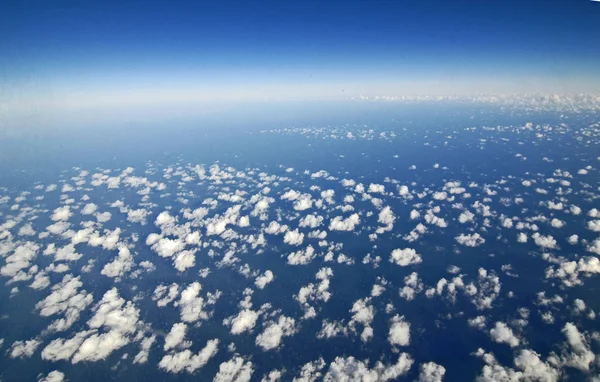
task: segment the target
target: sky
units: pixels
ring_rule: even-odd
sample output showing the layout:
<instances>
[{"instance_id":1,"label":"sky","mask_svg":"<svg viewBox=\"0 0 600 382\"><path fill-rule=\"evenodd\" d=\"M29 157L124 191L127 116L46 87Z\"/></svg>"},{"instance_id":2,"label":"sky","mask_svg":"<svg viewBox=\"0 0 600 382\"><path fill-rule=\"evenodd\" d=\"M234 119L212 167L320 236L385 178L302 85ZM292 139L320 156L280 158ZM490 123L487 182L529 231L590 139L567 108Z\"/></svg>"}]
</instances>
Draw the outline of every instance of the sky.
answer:
<instances>
[{"instance_id":1,"label":"sky","mask_svg":"<svg viewBox=\"0 0 600 382\"><path fill-rule=\"evenodd\" d=\"M80 1L24 1L2 1L0 8L0 97L4 110L21 107L83 107L261 99L328 97L353 97L365 95L455 94L523 92L585 92L600 88L599 3L588 0L496 0L316 1Z\"/></svg>"}]
</instances>

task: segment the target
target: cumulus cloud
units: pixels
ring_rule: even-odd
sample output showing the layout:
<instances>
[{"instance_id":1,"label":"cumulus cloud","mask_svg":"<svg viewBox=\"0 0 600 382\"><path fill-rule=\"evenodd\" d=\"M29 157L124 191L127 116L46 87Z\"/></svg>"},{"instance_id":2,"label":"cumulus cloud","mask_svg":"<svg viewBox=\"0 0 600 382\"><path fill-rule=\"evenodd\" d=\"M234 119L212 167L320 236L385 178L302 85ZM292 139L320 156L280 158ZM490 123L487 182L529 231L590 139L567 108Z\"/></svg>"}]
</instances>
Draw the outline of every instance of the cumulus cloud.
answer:
<instances>
[{"instance_id":1,"label":"cumulus cloud","mask_svg":"<svg viewBox=\"0 0 600 382\"><path fill-rule=\"evenodd\" d=\"M164 350L166 351L180 347L189 347L191 343L189 341L185 341L185 338L187 330L187 325L184 323L175 323L165 338Z\"/></svg>"},{"instance_id":2,"label":"cumulus cloud","mask_svg":"<svg viewBox=\"0 0 600 382\"><path fill-rule=\"evenodd\" d=\"M254 371L253 365L251 361L246 361L240 356L236 355L234 358L220 364L218 373L214 376L213 382L249 382Z\"/></svg>"},{"instance_id":3,"label":"cumulus cloud","mask_svg":"<svg viewBox=\"0 0 600 382\"><path fill-rule=\"evenodd\" d=\"M23 341L17 341L12 344L10 350L9 354L11 358L28 358L32 357L35 352L42 342L38 339L34 338L34 339Z\"/></svg>"},{"instance_id":4,"label":"cumulus cloud","mask_svg":"<svg viewBox=\"0 0 600 382\"><path fill-rule=\"evenodd\" d=\"M343 381L383 381L396 380L410 370L414 361L407 353L401 353L398 358L396 364L386 365L379 361L370 369L367 360L361 361L351 356L346 358L342 357L336 357L334 361L330 364L329 368L323 380L326 382Z\"/></svg>"},{"instance_id":5,"label":"cumulus cloud","mask_svg":"<svg viewBox=\"0 0 600 382\"><path fill-rule=\"evenodd\" d=\"M230 319L225 319L224 324L231 326L231 334L237 335L242 333L253 329L259 316L259 313L250 309L244 309L238 313L238 315Z\"/></svg>"},{"instance_id":6,"label":"cumulus cloud","mask_svg":"<svg viewBox=\"0 0 600 382\"><path fill-rule=\"evenodd\" d=\"M391 253L389 261L397 265L402 266L407 266L421 263L422 259L420 255L416 253L415 249L409 248L403 249L394 249Z\"/></svg>"},{"instance_id":7,"label":"cumulus cloud","mask_svg":"<svg viewBox=\"0 0 600 382\"><path fill-rule=\"evenodd\" d=\"M419 376L416 382L442 382L444 376L446 371L444 367L433 362L426 362L428 363L421 364L419 368L420 370Z\"/></svg>"},{"instance_id":8,"label":"cumulus cloud","mask_svg":"<svg viewBox=\"0 0 600 382\"><path fill-rule=\"evenodd\" d=\"M208 361L216 355L218 351L219 339L213 339L208 341L205 347L196 354L192 353L189 349L174 353L165 355L158 364L159 368L171 373L179 373L184 371L191 374L198 370L208 363Z\"/></svg>"},{"instance_id":9,"label":"cumulus cloud","mask_svg":"<svg viewBox=\"0 0 600 382\"><path fill-rule=\"evenodd\" d=\"M283 336L290 336L296 333L295 319L284 316L280 316L277 322L270 323L262 333L258 335L255 342L259 346L264 350L271 350L279 347Z\"/></svg>"},{"instance_id":10,"label":"cumulus cloud","mask_svg":"<svg viewBox=\"0 0 600 382\"><path fill-rule=\"evenodd\" d=\"M470 247L476 247L484 243L485 239L478 233L475 233L471 234L467 234L469 235L461 234L459 236L455 237L455 239L459 244Z\"/></svg>"},{"instance_id":11,"label":"cumulus cloud","mask_svg":"<svg viewBox=\"0 0 600 382\"><path fill-rule=\"evenodd\" d=\"M272 271L268 270L262 275L257 277L255 281L255 285L260 289L262 289L274 279L274 275Z\"/></svg>"},{"instance_id":12,"label":"cumulus cloud","mask_svg":"<svg viewBox=\"0 0 600 382\"><path fill-rule=\"evenodd\" d=\"M65 315L64 317L56 320L48 327L48 331L63 331L69 328L79 319L81 312L87 308L92 303L93 299L92 295L85 291L79 290L83 285L79 277L74 277L71 275L66 275L61 282L52 287L52 292L45 298L36 304L36 309L40 311L41 316L47 317L59 314Z\"/></svg>"},{"instance_id":13,"label":"cumulus cloud","mask_svg":"<svg viewBox=\"0 0 600 382\"><path fill-rule=\"evenodd\" d=\"M127 247L123 246L119 250L118 256L116 257L110 262L105 265L101 271L101 274L113 278L118 278L122 277L129 271L130 271L134 264L133 256L131 255L130 251Z\"/></svg>"},{"instance_id":14,"label":"cumulus cloud","mask_svg":"<svg viewBox=\"0 0 600 382\"><path fill-rule=\"evenodd\" d=\"M392 323L389 330L388 335L388 340L391 345L396 346L408 346L410 343L410 324L404 320L404 316L395 315L392 319Z\"/></svg>"},{"instance_id":15,"label":"cumulus cloud","mask_svg":"<svg viewBox=\"0 0 600 382\"><path fill-rule=\"evenodd\" d=\"M360 222L359 214L355 213L345 219L339 215L331 220L329 226L329 230L334 231L353 231Z\"/></svg>"},{"instance_id":16,"label":"cumulus cloud","mask_svg":"<svg viewBox=\"0 0 600 382\"><path fill-rule=\"evenodd\" d=\"M516 335L514 334L512 329L502 322L496 322L494 327L490 331L490 335L495 342L501 343L505 343L512 347L515 347L519 345L520 341Z\"/></svg>"},{"instance_id":17,"label":"cumulus cloud","mask_svg":"<svg viewBox=\"0 0 600 382\"><path fill-rule=\"evenodd\" d=\"M304 234L299 232L297 229L293 231L287 231L285 234L284 238L284 242L290 245L294 245L296 246L301 245L304 239Z\"/></svg>"}]
</instances>

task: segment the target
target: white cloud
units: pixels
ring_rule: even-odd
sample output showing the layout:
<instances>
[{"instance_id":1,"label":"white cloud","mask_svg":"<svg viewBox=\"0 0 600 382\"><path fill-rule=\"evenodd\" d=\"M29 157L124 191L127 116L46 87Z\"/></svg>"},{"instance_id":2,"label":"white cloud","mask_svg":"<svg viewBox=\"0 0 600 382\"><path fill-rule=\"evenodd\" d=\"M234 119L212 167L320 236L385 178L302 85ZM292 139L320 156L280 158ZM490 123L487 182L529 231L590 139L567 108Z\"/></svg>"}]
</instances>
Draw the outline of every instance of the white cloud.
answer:
<instances>
[{"instance_id":1,"label":"white cloud","mask_svg":"<svg viewBox=\"0 0 600 382\"><path fill-rule=\"evenodd\" d=\"M46 376L39 379L38 378L38 382L61 382L66 381L65 374L57 370L56 370L49 372Z\"/></svg>"},{"instance_id":2,"label":"white cloud","mask_svg":"<svg viewBox=\"0 0 600 382\"><path fill-rule=\"evenodd\" d=\"M79 291L83 284L79 277L74 277L71 275L66 275L61 282L52 287L52 293L43 300L36 304L36 309L40 311L40 315L46 317L52 316L58 314L64 314L64 317L53 322L48 329L50 331L63 331L69 328L79 319L81 312L85 309L92 303L93 299L92 295L84 291Z\"/></svg>"},{"instance_id":3,"label":"white cloud","mask_svg":"<svg viewBox=\"0 0 600 382\"><path fill-rule=\"evenodd\" d=\"M84 215L90 215L97 211L98 206L96 204L92 203L87 203L81 211L81 214Z\"/></svg>"},{"instance_id":4,"label":"white cloud","mask_svg":"<svg viewBox=\"0 0 600 382\"><path fill-rule=\"evenodd\" d=\"M244 309L238 313L238 315L231 319L226 319L223 323L231 326L231 334L237 335L242 333L253 329L259 316L258 312L248 309Z\"/></svg>"},{"instance_id":5,"label":"white cloud","mask_svg":"<svg viewBox=\"0 0 600 382\"><path fill-rule=\"evenodd\" d=\"M467 234L469 235L461 234L459 236L455 237L455 239L459 244L470 247L476 247L484 243L485 243L485 239L478 233L475 233L471 234Z\"/></svg>"},{"instance_id":6,"label":"white cloud","mask_svg":"<svg viewBox=\"0 0 600 382\"><path fill-rule=\"evenodd\" d=\"M274 275L272 271L268 270L261 276L258 276L255 281L255 285L260 289L262 289L274 279Z\"/></svg>"},{"instance_id":7,"label":"white cloud","mask_svg":"<svg viewBox=\"0 0 600 382\"><path fill-rule=\"evenodd\" d=\"M127 220L134 223L139 223L143 225L147 224L147 218L149 214L148 210L142 209L138 209L134 210L129 210L127 213Z\"/></svg>"},{"instance_id":8,"label":"white cloud","mask_svg":"<svg viewBox=\"0 0 600 382\"><path fill-rule=\"evenodd\" d=\"M428 362L420 365L420 371L419 376L416 382L442 382L444 376L446 371L444 367L433 362Z\"/></svg>"},{"instance_id":9,"label":"white cloud","mask_svg":"<svg viewBox=\"0 0 600 382\"><path fill-rule=\"evenodd\" d=\"M182 321L187 322L194 322L200 320L207 320L211 315L211 313L204 310L207 305L215 302L221 294L216 292L213 299L209 298L205 303L204 297L198 296L202 288L199 282L194 282L187 287L183 292L182 290L180 300L174 304L180 307L180 313Z\"/></svg>"},{"instance_id":10,"label":"white cloud","mask_svg":"<svg viewBox=\"0 0 600 382\"><path fill-rule=\"evenodd\" d=\"M166 351L180 347L189 347L191 343L189 341L185 341L185 337L187 332L187 325L184 323L175 323L165 338L164 350Z\"/></svg>"},{"instance_id":11,"label":"white cloud","mask_svg":"<svg viewBox=\"0 0 600 382\"><path fill-rule=\"evenodd\" d=\"M304 239L304 234L299 232L297 228L296 230L292 231L287 231L285 234L284 238L284 242L290 245L297 245L295 246L301 245Z\"/></svg>"},{"instance_id":12,"label":"white cloud","mask_svg":"<svg viewBox=\"0 0 600 382\"><path fill-rule=\"evenodd\" d=\"M397 363L389 365L384 365L380 360L375 364L373 368L369 368L367 360L361 361L351 356L346 358L338 357L331 363L323 381L327 382L348 381L383 381L396 380L401 376L407 373L410 369L414 361L407 353L400 353Z\"/></svg>"},{"instance_id":13,"label":"white cloud","mask_svg":"<svg viewBox=\"0 0 600 382\"><path fill-rule=\"evenodd\" d=\"M520 342L517 336L515 336L511 328L506 325L505 323L501 322L496 322L494 327L490 331L490 335L495 342L501 343L505 343L512 347L518 346Z\"/></svg>"},{"instance_id":14,"label":"white cloud","mask_svg":"<svg viewBox=\"0 0 600 382\"><path fill-rule=\"evenodd\" d=\"M380 184L375 184L371 183L368 188L368 192L371 193L378 193L385 194L385 186Z\"/></svg>"},{"instance_id":15,"label":"white cloud","mask_svg":"<svg viewBox=\"0 0 600 382\"><path fill-rule=\"evenodd\" d=\"M404 346L408 346L410 343L410 324L404 320L404 316L395 315L392 319L392 324L390 327L388 334L388 340L391 345Z\"/></svg>"},{"instance_id":16,"label":"white cloud","mask_svg":"<svg viewBox=\"0 0 600 382\"><path fill-rule=\"evenodd\" d=\"M18 341L14 342L11 346L10 353L10 358L28 358L32 357L35 352L42 342L38 339L34 338L34 339L23 341Z\"/></svg>"},{"instance_id":17,"label":"white cloud","mask_svg":"<svg viewBox=\"0 0 600 382\"><path fill-rule=\"evenodd\" d=\"M240 356L236 355L234 358L220 364L218 373L214 376L213 382L249 382L254 371L252 361L246 361Z\"/></svg>"},{"instance_id":18,"label":"white cloud","mask_svg":"<svg viewBox=\"0 0 600 382\"><path fill-rule=\"evenodd\" d=\"M290 336L296 333L295 319L284 316L280 316L277 322L271 322L262 333L258 335L255 342L259 346L264 350L271 350L279 347L283 336Z\"/></svg>"},{"instance_id":19,"label":"white cloud","mask_svg":"<svg viewBox=\"0 0 600 382\"><path fill-rule=\"evenodd\" d=\"M197 248L192 250L185 250L180 252L175 256L174 261L174 266L178 271L182 272L189 268L195 267L195 255Z\"/></svg>"},{"instance_id":20,"label":"white cloud","mask_svg":"<svg viewBox=\"0 0 600 382\"><path fill-rule=\"evenodd\" d=\"M107 263L102 269L101 274L112 278L118 278L122 277L129 271L130 271L134 264L133 256L131 255L130 251L127 247L123 246L119 250L118 256L113 259L112 262Z\"/></svg>"},{"instance_id":21,"label":"white cloud","mask_svg":"<svg viewBox=\"0 0 600 382\"><path fill-rule=\"evenodd\" d=\"M310 214L299 220L299 227L306 227L315 228L321 225L323 221L323 217L318 215Z\"/></svg>"},{"instance_id":22,"label":"white cloud","mask_svg":"<svg viewBox=\"0 0 600 382\"><path fill-rule=\"evenodd\" d=\"M171 373L179 373L183 371L191 374L206 365L210 359L214 357L218 351L219 340L217 339L208 340L206 345L198 354L194 354L188 349L172 354L168 354L164 356L159 363L159 368Z\"/></svg>"},{"instance_id":23,"label":"white cloud","mask_svg":"<svg viewBox=\"0 0 600 382\"><path fill-rule=\"evenodd\" d=\"M54 221L65 221L69 219L72 215L71 210L70 212L70 208L67 204L67 206L60 207L55 209L52 214L51 219Z\"/></svg>"},{"instance_id":24,"label":"white cloud","mask_svg":"<svg viewBox=\"0 0 600 382\"><path fill-rule=\"evenodd\" d=\"M329 229L333 231L337 230L338 231L353 231L356 225L360 223L359 214L355 213L345 219L342 218L344 217L338 216L331 220L329 225Z\"/></svg>"},{"instance_id":25,"label":"white cloud","mask_svg":"<svg viewBox=\"0 0 600 382\"><path fill-rule=\"evenodd\" d=\"M421 263L422 259L420 255L416 253L415 249L408 248L403 249L394 249L391 253L389 261L396 264L400 266L407 266Z\"/></svg>"}]
</instances>

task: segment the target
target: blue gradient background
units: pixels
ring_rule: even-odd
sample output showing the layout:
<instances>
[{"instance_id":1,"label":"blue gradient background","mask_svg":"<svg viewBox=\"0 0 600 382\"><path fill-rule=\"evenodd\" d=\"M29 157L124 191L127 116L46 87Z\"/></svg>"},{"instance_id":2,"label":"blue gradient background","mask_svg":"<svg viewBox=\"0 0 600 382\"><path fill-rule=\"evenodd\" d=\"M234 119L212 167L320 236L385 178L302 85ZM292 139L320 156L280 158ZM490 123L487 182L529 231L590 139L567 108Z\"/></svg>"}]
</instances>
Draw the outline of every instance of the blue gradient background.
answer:
<instances>
[{"instance_id":1,"label":"blue gradient background","mask_svg":"<svg viewBox=\"0 0 600 382\"><path fill-rule=\"evenodd\" d=\"M8 1L0 3L0 61L1 101L8 110L21 106L42 108L106 106L281 98L346 97L365 95L468 94L480 92L568 92L593 91L600 88L600 3L584 0L507 0L309 1L27 1Z\"/></svg>"}]
</instances>

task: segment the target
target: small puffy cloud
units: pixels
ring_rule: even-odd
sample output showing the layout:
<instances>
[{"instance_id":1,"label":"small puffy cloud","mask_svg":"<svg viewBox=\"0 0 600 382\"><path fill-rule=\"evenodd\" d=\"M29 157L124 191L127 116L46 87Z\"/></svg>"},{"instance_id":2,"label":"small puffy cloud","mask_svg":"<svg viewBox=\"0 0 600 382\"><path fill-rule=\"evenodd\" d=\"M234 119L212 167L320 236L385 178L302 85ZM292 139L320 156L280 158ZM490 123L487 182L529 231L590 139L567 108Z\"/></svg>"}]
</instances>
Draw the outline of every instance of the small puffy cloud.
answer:
<instances>
[{"instance_id":1,"label":"small puffy cloud","mask_svg":"<svg viewBox=\"0 0 600 382\"><path fill-rule=\"evenodd\" d=\"M28 358L32 357L35 352L42 342L38 339L34 338L34 339L23 341L17 341L13 343L10 349L10 353L9 354L11 358Z\"/></svg>"},{"instance_id":2,"label":"small puffy cloud","mask_svg":"<svg viewBox=\"0 0 600 382\"><path fill-rule=\"evenodd\" d=\"M231 334L237 335L242 333L253 329L259 316L258 312L248 309L244 309L238 313L238 315L231 319L226 319L223 323L231 326Z\"/></svg>"},{"instance_id":3,"label":"small puffy cloud","mask_svg":"<svg viewBox=\"0 0 600 382\"><path fill-rule=\"evenodd\" d=\"M455 239L459 244L470 247L476 247L484 243L485 239L478 233L474 233L472 234L467 234L469 235L462 234L456 237L455 238Z\"/></svg>"},{"instance_id":4,"label":"small puffy cloud","mask_svg":"<svg viewBox=\"0 0 600 382\"><path fill-rule=\"evenodd\" d=\"M81 211L81 214L84 215L90 215L97 211L98 206L96 204L92 203L87 203Z\"/></svg>"},{"instance_id":5,"label":"small puffy cloud","mask_svg":"<svg viewBox=\"0 0 600 382\"><path fill-rule=\"evenodd\" d=\"M304 227L315 228L321 225L323 221L323 217L318 215L310 214L299 220L299 227Z\"/></svg>"},{"instance_id":6,"label":"small puffy cloud","mask_svg":"<svg viewBox=\"0 0 600 382\"><path fill-rule=\"evenodd\" d=\"M62 207L56 208L50 218L54 221L65 221L69 219L72 215L71 210L70 212L70 208L68 205Z\"/></svg>"},{"instance_id":7,"label":"small puffy cloud","mask_svg":"<svg viewBox=\"0 0 600 382\"><path fill-rule=\"evenodd\" d=\"M249 382L254 371L252 361L246 361L240 356L236 355L234 358L220 364L218 373L214 376L213 382Z\"/></svg>"},{"instance_id":8,"label":"small puffy cloud","mask_svg":"<svg viewBox=\"0 0 600 382\"><path fill-rule=\"evenodd\" d=\"M284 238L284 242L287 244L296 246L301 245L304 239L304 234L299 232L297 228L296 230L286 232Z\"/></svg>"},{"instance_id":9,"label":"small puffy cloud","mask_svg":"<svg viewBox=\"0 0 600 382\"><path fill-rule=\"evenodd\" d=\"M360 224L360 219L359 214L355 213L348 217L349 218L344 219L340 216L335 217L330 221L329 228L332 231L353 231L356 225Z\"/></svg>"},{"instance_id":10,"label":"small puffy cloud","mask_svg":"<svg viewBox=\"0 0 600 382\"><path fill-rule=\"evenodd\" d=\"M278 348L283 336L290 336L296 333L295 319L284 316L280 316L277 322L271 322L262 333L258 335L255 342L259 346L264 350L270 350Z\"/></svg>"},{"instance_id":11,"label":"small puffy cloud","mask_svg":"<svg viewBox=\"0 0 600 382\"><path fill-rule=\"evenodd\" d=\"M218 351L219 339L208 340L205 347L196 354L193 353L188 349L172 354L168 354L163 357L159 363L159 368L171 373L179 373L184 371L191 374L198 370L208 363L208 361L216 355Z\"/></svg>"},{"instance_id":12,"label":"small puffy cloud","mask_svg":"<svg viewBox=\"0 0 600 382\"><path fill-rule=\"evenodd\" d=\"M131 255L130 251L127 247L123 246L119 250L118 256L104 266L101 272L102 275L113 278L118 278L122 277L129 271L130 271L134 264L133 256Z\"/></svg>"},{"instance_id":13,"label":"small puffy cloud","mask_svg":"<svg viewBox=\"0 0 600 382\"><path fill-rule=\"evenodd\" d=\"M164 350L166 351L180 347L187 347L191 344L187 341L185 341L185 337L187 332L187 325L184 323L175 323L165 338Z\"/></svg>"},{"instance_id":14,"label":"small puffy cloud","mask_svg":"<svg viewBox=\"0 0 600 382\"><path fill-rule=\"evenodd\" d=\"M433 362L426 362L428 363L421 364L419 368L420 370L419 376L416 382L442 382L443 378L445 374L446 370L442 365L439 365Z\"/></svg>"},{"instance_id":15,"label":"small puffy cloud","mask_svg":"<svg viewBox=\"0 0 600 382\"><path fill-rule=\"evenodd\" d=\"M397 265L402 266L407 266L421 263L422 259L420 255L416 253L415 249L408 248L403 249L394 249L391 253L389 261Z\"/></svg>"},{"instance_id":16,"label":"small puffy cloud","mask_svg":"<svg viewBox=\"0 0 600 382\"><path fill-rule=\"evenodd\" d=\"M183 322L194 322L200 320L205 320L209 318L211 313L205 310L205 307L209 304L214 304L220 295L220 293L215 294L214 296L206 301L203 297L199 296L199 295L202 288L199 282L194 282L187 287L181 294L180 300L175 303L175 305L180 307L180 315Z\"/></svg>"},{"instance_id":17,"label":"small puffy cloud","mask_svg":"<svg viewBox=\"0 0 600 382\"><path fill-rule=\"evenodd\" d=\"M173 262L175 267L178 271L182 272L189 268L195 267L195 257L196 249L193 250L185 250L178 253L174 258Z\"/></svg>"},{"instance_id":18,"label":"small puffy cloud","mask_svg":"<svg viewBox=\"0 0 600 382\"><path fill-rule=\"evenodd\" d=\"M404 316L395 315L392 319L392 323L389 330L388 335L388 340L391 345L396 346L408 346L410 343L410 324L404 320Z\"/></svg>"},{"instance_id":19,"label":"small puffy cloud","mask_svg":"<svg viewBox=\"0 0 600 382\"><path fill-rule=\"evenodd\" d=\"M294 209L298 211L303 211L311 208L313 203L311 197L312 196L308 194L304 194L298 198L294 204Z\"/></svg>"},{"instance_id":20,"label":"small puffy cloud","mask_svg":"<svg viewBox=\"0 0 600 382\"><path fill-rule=\"evenodd\" d=\"M380 184L375 184L371 183L368 188L368 192L371 193L379 193L384 194L385 192L385 186Z\"/></svg>"},{"instance_id":21,"label":"small puffy cloud","mask_svg":"<svg viewBox=\"0 0 600 382\"><path fill-rule=\"evenodd\" d=\"M262 289L274 279L274 275L272 271L268 270L262 275L257 277L255 281L255 285L260 289Z\"/></svg>"},{"instance_id":22,"label":"small puffy cloud","mask_svg":"<svg viewBox=\"0 0 600 382\"><path fill-rule=\"evenodd\" d=\"M588 221L587 226L588 229L594 232L600 232L600 220L590 220L592 221Z\"/></svg>"},{"instance_id":23,"label":"small puffy cloud","mask_svg":"<svg viewBox=\"0 0 600 382\"><path fill-rule=\"evenodd\" d=\"M338 357L331 363L327 372L323 379L326 382L349 381L385 381L396 380L410 370L414 361L407 353L401 353L398 358L396 364L386 365L380 361L376 362L373 368L369 368L368 360L362 361L357 359L352 356L346 358L342 357Z\"/></svg>"},{"instance_id":24,"label":"small puffy cloud","mask_svg":"<svg viewBox=\"0 0 600 382\"><path fill-rule=\"evenodd\" d=\"M146 209L136 209L134 210L129 210L127 213L127 220L134 223L139 223L143 225L145 225L146 224L149 213Z\"/></svg>"},{"instance_id":25,"label":"small puffy cloud","mask_svg":"<svg viewBox=\"0 0 600 382\"><path fill-rule=\"evenodd\" d=\"M66 379L65 374L57 370L54 370L49 373L45 376L39 379L38 378L38 382L61 382L66 381Z\"/></svg>"},{"instance_id":26,"label":"small puffy cloud","mask_svg":"<svg viewBox=\"0 0 600 382\"><path fill-rule=\"evenodd\" d=\"M505 343L512 347L518 346L520 342L517 336L515 336L511 328L506 325L505 323L501 322L496 322L494 327L490 331L490 335L495 342L501 343Z\"/></svg>"}]
</instances>

